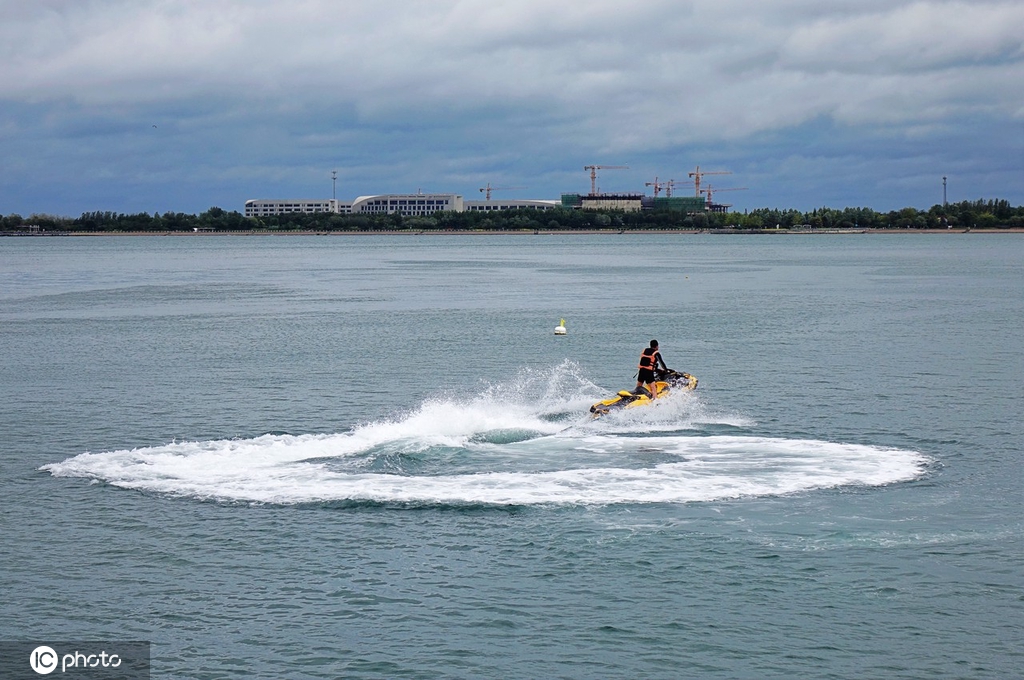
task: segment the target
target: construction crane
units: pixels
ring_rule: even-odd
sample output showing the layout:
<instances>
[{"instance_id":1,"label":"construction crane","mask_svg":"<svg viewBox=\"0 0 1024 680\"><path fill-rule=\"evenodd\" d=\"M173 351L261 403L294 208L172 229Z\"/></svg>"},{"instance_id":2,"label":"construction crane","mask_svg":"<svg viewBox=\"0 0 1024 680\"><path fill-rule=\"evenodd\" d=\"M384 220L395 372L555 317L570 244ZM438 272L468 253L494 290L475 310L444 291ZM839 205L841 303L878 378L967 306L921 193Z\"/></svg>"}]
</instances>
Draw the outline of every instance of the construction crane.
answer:
<instances>
[{"instance_id":1,"label":"construction crane","mask_svg":"<svg viewBox=\"0 0 1024 680\"><path fill-rule=\"evenodd\" d=\"M710 184L705 187L707 207L708 210L714 210L713 205L712 197L714 193L729 191L747 190L747 187L741 187L718 189L714 189Z\"/></svg>"},{"instance_id":2,"label":"construction crane","mask_svg":"<svg viewBox=\"0 0 1024 680\"><path fill-rule=\"evenodd\" d=\"M597 191L596 181L597 179L597 175L596 171L599 169L628 169L628 166L598 165L588 165L583 168L590 171L591 187L591 195L596 195Z\"/></svg>"},{"instance_id":3,"label":"construction crane","mask_svg":"<svg viewBox=\"0 0 1024 680\"><path fill-rule=\"evenodd\" d=\"M491 200L491 191L512 190L518 190L527 188L525 187L492 187L488 181L487 186L479 189L480 192L485 192L485 200Z\"/></svg>"},{"instance_id":4,"label":"construction crane","mask_svg":"<svg viewBox=\"0 0 1024 680\"><path fill-rule=\"evenodd\" d=\"M666 189L666 197L671 197L672 191L677 185L682 183L682 181L671 179L661 185Z\"/></svg>"},{"instance_id":5,"label":"construction crane","mask_svg":"<svg viewBox=\"0 0 1024 680\"><path fill-rule=\"evenodd\" d=\"M665 183L659 183L657 175L652 182L646 182L644 186L652 186L654 193L654 197L657 197L661 189L665 187Z\"/></svg>"},{"instance_id":6,"label":"construction crane","mask_svg":"<svg viewBox=\"0 0 1024 680\"><path fill-rule=\"evenodd\" d=\"M696 166L695 172L687 173L689 177L694 179L695 191L695 196L701 196L701 191L700 187L702 178L706 175L720 175L733 174L729 171L700 172L700 166Z\"/></svg>"}]
</instances>

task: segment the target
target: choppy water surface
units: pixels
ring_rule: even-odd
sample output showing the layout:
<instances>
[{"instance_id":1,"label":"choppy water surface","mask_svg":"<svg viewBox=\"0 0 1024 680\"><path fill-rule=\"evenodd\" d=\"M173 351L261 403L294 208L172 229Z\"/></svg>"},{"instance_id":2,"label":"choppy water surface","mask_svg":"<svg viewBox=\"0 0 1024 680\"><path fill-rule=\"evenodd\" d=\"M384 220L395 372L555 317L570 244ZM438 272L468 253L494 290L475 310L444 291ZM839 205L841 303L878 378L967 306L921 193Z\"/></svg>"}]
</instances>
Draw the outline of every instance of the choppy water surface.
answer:
<instances>
[{"instance_id":1,"label":"choppy water surface","mask_svg":"<svg viewBox=\"0 0 1024 680\"><path fill-rule=\"evenodd\" d=\"M746 237L609 235L516 237L239 237L11 239L0 240L0 392L4 409L0 634L5 639L151 639L156 677L607 677L1008 678L1023 674L1024 591L1021 552L1024 341L1023 239L1015 235ZM700 376L697 392L672 394L656 406L590 419L588 405L632 384L636 358L650 337L659 338L668 365ZM552 334L563 316L570 335Z\"/></svg>"}]
</instances>

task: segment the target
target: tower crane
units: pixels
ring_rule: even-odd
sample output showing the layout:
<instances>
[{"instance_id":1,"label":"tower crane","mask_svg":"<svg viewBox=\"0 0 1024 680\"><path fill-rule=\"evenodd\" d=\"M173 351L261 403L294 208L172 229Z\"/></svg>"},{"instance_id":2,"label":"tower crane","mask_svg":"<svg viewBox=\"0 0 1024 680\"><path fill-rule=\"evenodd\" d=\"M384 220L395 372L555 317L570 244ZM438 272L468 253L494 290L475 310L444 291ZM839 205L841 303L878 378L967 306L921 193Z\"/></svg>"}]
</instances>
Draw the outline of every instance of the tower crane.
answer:
<instances>
[{"instance_id":1,"label":"tower crane","mask_svg":"<svg viewBox=\"0 0 1024 680\"><path fill-rule=\"evenodd\" d=\"M678 180L671 179L666 182L662 184L666 191L666 197L671 197L672 191L677 185L683 183Z\"/></svg>"},{"instance_id":2,"label":"tower crane","mask_svg":"<svg viewBox=\"0 0 1024 680\"><path fill-rule=\"evenodd\" d=\"M590 171L591 187L591 195L595 195L597 193L596 189L597 169L628 169L628 166L600 165L588 165L583 168Z\"/></svg>"},{"instance_id":3,"label":"tower crane","mask_svg":"<svg viewBox=\"0 0 1024 680\"><path fill-rule=\"evenodd\" d=\"M713 210L712 206L713 204L712 199L713 193L729 191L747 190L747 187L739 187L719 189L714 189L710 184L706 186L705 190L708 210Z\"/></svg>"},{"instance_id":4,"label":"tower crane","mask_svg":"<svg viewBox=\"0 0 1024 680\"><path fill-rule=\"evenodd\" d=\"M491 200L491 191L510 190L515 190L524 189L527 187L492 187L488 181L487 186L479 189L480 192L485 192L485 200Z\"/></svg>"},{"instance_id":5,"label":"tower crane","mask_svg":"<svg viewBox=\"0 0 1024 680\"><path fill-rule=\"evenodd\" d=\"M696 166L695 172L687 173L689 177L694 179L695 191L695 195L699 197L701 194L700 186L702 177L706 175L719 175L732 174L731 171L727 171L701 172L699 166Z\"/></svg>"},{"instance_id":6,"label":"tower crane","mask_svg":"<svg viewBox=\"0 0 1024 680\"><path fill-rule=\"evenodd\" d=\"M657 197L661 189L666 187L665 183L659 183L657 175L652 182L646 182L645 186L653 186L654 197Z\"/></svg>"}]
</instances>

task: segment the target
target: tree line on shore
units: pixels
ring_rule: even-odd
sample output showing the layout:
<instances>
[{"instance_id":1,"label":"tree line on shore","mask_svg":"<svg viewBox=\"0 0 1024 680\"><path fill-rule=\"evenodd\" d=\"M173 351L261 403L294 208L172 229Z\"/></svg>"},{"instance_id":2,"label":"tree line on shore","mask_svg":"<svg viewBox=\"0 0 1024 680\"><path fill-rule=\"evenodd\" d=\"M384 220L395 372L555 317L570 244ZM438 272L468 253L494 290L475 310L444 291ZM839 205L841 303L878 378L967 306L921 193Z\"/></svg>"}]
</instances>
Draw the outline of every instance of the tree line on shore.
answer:
<instances>
[{"instance_id":1,"label":"tree line on shore","mask_svg":"<svg viewBox=\"0 0 1024 680\"><path fill-rule=\"evenodd\" d=\"M765 208L742 212L685 214L666 211L635 212L556 209L544 211L529 209L487 212L465 212L441 211L425 216L312 213L296 213L248 218L237 212L214 207L197 215L167 212L163 214L100 212L87 212L76 218L34 214L26 218L16 214L0 216L0 232L14 233L31 231L58 232L323 231L513 231L536 230L579 231L608 229L627 230L680 230L849 229L1024 229L1024 206L1013 207L1006 200L976 200L934 206L926 211L910 208L882 213L866 208L833 209L825 207L806 212Z\"/></svg>"}]
</instances>

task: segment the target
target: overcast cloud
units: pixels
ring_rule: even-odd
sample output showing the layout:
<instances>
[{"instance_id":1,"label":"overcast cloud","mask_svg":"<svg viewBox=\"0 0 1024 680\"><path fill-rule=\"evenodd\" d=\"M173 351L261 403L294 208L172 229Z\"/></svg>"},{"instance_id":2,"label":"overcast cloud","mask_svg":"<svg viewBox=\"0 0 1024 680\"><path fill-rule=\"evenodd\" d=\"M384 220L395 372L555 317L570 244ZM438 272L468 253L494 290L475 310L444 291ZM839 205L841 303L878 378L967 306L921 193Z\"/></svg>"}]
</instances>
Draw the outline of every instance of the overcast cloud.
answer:
<instances>
[{"instance_id":1,"label":"overcast cloud","mask_svg":"<svg viewBox=\"0 0 1024 680\"><path fill-rule=\"evenodd\" d=\"M590 190L585 164L629 165L600 174L602 191L650 191L647 181L685 178L694 168L732 171L713 184L747 189L717 197L739 207L928 207L942 201L942 176L949 176L949 199L1001 198L1024 204L1024 4L1016 1L784 0L652 0L641 5L603 0L578 1L412 0L218 0L0 0L0 212L76 214L87 210L199 212L213 205L240 210L246 198L315 198L331 196L331 170L338 170L337 197L423 189L480 198L479 186L528 187L501 196L543 198Z\"/></svg>"}]
</instances>

